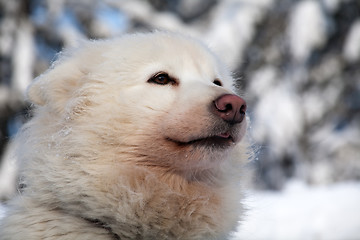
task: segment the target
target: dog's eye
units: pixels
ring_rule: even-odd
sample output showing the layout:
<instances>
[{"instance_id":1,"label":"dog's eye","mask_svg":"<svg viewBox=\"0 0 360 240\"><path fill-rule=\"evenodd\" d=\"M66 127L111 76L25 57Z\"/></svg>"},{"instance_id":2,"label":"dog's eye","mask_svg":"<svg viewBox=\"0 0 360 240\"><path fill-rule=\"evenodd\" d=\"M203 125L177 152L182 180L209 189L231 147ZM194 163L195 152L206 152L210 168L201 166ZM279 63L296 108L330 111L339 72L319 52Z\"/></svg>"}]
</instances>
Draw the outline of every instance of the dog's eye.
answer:
<instances>
[{"instance_id":1,"label":"dog's eye","mask_svg":"<svg viewBox=\"0 0 360 240\"><path fill-rule=\"evenodd\" d=\"M149 83L153 83L161 85L174 84L176 84L176 81L172 78L166 73L162 72L156 74L148 80Z\"/></svg>"},{"instance_id":2,"label":"dog's eye","mask_svg":"<svg viewBox=\"0 0 360 240\"><path fill-rule=\"evenodd\" d=\"M213 81L214 84L218 86L222 86L222 84L220 80L216 79Z\"/></svg>"}]
</instances>

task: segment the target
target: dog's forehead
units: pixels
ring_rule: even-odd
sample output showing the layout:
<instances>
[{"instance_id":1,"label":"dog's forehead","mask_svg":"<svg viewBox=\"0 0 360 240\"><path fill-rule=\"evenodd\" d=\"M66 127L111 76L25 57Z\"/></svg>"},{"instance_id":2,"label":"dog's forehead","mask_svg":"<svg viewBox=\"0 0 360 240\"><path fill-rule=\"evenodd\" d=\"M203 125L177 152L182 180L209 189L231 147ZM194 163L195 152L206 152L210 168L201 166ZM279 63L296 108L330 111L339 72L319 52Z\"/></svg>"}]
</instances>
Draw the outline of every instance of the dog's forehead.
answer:
<instances>
[{"instance_id":1,"label":"dog's forehead","mask_svg":"<svg viewBox=\"0 0 360 240\"><path fill-rule=\"evenodd\" d=\"M149 40L151 48L149 55L153 55L152 62L148 63L154 63L166 67L175 74L180 75L191 74L208 75L208 77L216 77L223 70L220 62L212 52L204 45L198 41L187 37L175 35L155 35L153 39Z\"/></svg>"},{"instance_id":2,"label":"dog's forehead","mask_svg":"<svg viewBox=\"0 0 360 240\"><path fill-rule=\"evenodd\" d=\"M148 62L143 65L146 67L153 68L152 72L153 71L164 71L171 75L176 75L173 77L185 78L192 77L196 77L202 76L205 78L216 78L220 73L220 67L215 58L209 53L203 49L199 49L192 45L193 49L186 48L185 46L177 46L175 45L170 47L164 48L159 48L157 56Z\"/></svg>"},{"instance_id":3,"label":"dog's forehead","mask_svg":"<svg viewBox=\"0 0 360 240\"><path fill-rule=\"evenodd\" d=\"M165 72L180 80L185 81L190 79L194 79L208 81L212 81L217 78L232 81L228 70L206 46L194 39L180 35L163 33L156 33L154 34L146 34L134 35L116 40L108 43L107 51L102 53L107 64L113 68L116 72L126 74L130 73L140 81L150 77L158 72Z\"/></svg>"}]
</instances>

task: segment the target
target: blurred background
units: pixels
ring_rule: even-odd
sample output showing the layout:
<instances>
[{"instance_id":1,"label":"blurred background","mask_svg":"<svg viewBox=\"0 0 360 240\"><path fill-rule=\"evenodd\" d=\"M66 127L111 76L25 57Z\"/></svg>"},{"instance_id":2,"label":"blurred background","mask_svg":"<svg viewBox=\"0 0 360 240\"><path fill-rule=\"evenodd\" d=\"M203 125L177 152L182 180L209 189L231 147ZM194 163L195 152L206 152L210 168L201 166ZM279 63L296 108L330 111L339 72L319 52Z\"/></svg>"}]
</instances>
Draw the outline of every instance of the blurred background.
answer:
<instances>
[{"instance_id":1,"label":"blurred background","mask_svg":"<svg viewBox=\"0 0 360 240\"><path fill-rule=\"evenodd\" d=\"M188 34L204 41L231 68L243 89L248 105L250 122L249 133L252 140L255 157L249 164L254 173L248 205L257 210L249 213L249 219L235 237L243 239L331 239L360 239L360 126L360 0L141 0L0 0L0 198L5 201L15 194L17 177L12 148L11 139L24 122L31 117L28 110L32 107L25 101L25 90L33 79L47 69L63 48L79 45L84 39L98 39L121 36L126 33L151 31L164 29ZM279 228L284 224L288 224L295 221L297 228ZM322 207L323 211L317 211L318 218L308 217ZM266 230L259 231L259 224L267 226ZM328 222L333 218L339 219L334 222ZM344 226L344 221L351 222Z\"/></svg>"}]
</instances>

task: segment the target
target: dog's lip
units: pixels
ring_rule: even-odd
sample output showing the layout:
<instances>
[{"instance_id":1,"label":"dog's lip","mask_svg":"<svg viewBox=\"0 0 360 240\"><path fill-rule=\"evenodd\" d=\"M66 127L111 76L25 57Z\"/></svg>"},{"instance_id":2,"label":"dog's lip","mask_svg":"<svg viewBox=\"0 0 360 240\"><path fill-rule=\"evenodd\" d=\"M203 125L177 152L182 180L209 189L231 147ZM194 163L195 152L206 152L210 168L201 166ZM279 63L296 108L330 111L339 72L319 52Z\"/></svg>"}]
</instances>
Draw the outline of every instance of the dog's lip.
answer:
<instances>
[{"instance_id":1,"label":"dog's lip","mask_svg":"<svg viewBox=\"0 0 360 240\"><path fill-rule=\"evenodd\" d=\"M167 138L168 140L176 143L183 146L186 145L202 145L206 146L207 145L213 147L225 147L230 146L236 143L237 141L235 137L229 132L225 132L217 134L211 135L204 137L194 138L188 141L180 141L175 139Z\"/></svg>"},{"instance_id":2,"label":"dog's lip","mask_svg":"<svg viewBox=\"0 0 360 240\"><path fill-rule=\"evenodd\" d=\"M232 138L231 134L228 132L223 132L225 133L221 133L215 136L222 138Z\"/></svg>"}]
</instances>

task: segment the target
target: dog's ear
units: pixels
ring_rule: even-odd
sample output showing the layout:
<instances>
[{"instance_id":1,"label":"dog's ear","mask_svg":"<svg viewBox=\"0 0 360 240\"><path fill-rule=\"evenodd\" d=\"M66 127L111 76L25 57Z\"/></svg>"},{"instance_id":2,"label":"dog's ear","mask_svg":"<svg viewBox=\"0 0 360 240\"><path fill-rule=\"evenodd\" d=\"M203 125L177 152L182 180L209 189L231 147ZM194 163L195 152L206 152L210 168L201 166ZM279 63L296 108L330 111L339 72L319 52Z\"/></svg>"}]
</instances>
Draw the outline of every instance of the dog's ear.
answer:
<instances>
[{"instance_id":1,"label":"dog's ear","mask_svg":"<svg viewBox=\"0 0 360 240\"><path fill-rule=\"evenodd\" d=\"M32 84L29 87L27 91L27 96L30 102L41 106L50 105L56 110L60 111L66 106L66 101L70 99L73 94L79 87L84 77L84 73L81 71L79 63L76 59L66 57L59 60L48 70L43 74L36 78Z\"/></svg>"}]
</instances>

